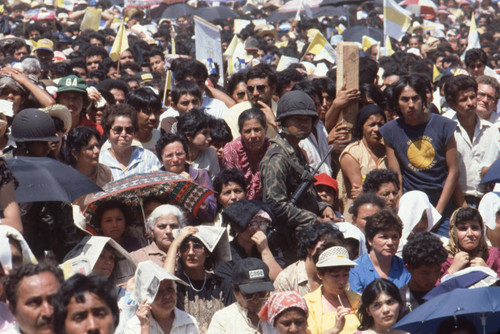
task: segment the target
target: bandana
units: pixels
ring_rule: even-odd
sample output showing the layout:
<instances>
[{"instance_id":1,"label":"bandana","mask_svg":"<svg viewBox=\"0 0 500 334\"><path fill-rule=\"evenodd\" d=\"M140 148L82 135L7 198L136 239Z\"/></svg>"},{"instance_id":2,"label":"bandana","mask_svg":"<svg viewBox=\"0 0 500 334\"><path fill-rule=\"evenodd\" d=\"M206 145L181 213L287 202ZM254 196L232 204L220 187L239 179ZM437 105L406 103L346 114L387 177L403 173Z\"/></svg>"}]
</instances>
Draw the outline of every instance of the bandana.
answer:
<instances>
[{"instance_id":1,"label":"bandana","mask_svg":"<svg viewBox=\"0 0 500 334\"><path fill-rule=\"evenodd\" d=\"M285 292L280 292L273 295L268 299L263 307L259 313L259 316L262 321L271 323L274 327L274 322L277 317L283 312L291 308L296 308L300 309L304 311L307 318L308 314L308 308L306 303L302 296L298 292L294 291L289 291Z\"/></svg>"}]
</instances>

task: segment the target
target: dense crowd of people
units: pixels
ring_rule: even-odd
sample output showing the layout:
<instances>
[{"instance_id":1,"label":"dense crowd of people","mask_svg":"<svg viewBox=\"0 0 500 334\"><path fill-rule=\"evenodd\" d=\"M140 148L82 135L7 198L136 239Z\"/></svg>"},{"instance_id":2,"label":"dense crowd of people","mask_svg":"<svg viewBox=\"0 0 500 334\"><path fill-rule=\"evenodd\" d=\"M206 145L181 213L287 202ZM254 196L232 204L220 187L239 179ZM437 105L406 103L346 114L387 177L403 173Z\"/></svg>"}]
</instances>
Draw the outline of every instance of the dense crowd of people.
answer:
<instances>
[{"instance_id":1,"label":"dense crowd of people","mask_svg":"<svg viewBox=\"0 0 500 334\"><path fill-rule=\"evenodd\" d=\"M59 7L46 1L0 1L0 225L0 257L2 280L0 293L0 331L7 333L144 333L332 333L405 333L392 326L428 300L427 293L456 276L461 287L496 285L500 274L500 196L494 181L482 183L483 176L498 173L496 162L500 154L500 118L498 113L500 92L500 24L497 3L444 0L435 3L433 14L413 15L410 28L400 40L389 39L368 45L359 40L358 88L347 89L347 82L338 82L335 59L309 47L319 33L336 49L344 30L355 25L383 28L383 5L371 1L345 6L345 15L310 17L309 8L303 8L303 16L264 23L283 4L278 1L225 2L238 16L213 20L220 28L224 66L196 56L193 16L164 17L160 14L172 4L162 3L143 9L109 0L79 1ZM80 173L100 187L145 173L156 173L197 185L207 193L191 206L179 200L186 193L143 196L135 207L121 198L88 191L70 203L48 199L26 200L16 189L28 185L15 165L26 158L35 163L48 160ZM479 333L469 318L449 315L434 332L452 334ZM124 22L128 47L114 55L120 22ZM90 13L100 10L100 27L89 28ZM463 277L480 272L482 277L473 282ZM479 31L476 45L471 35ZM200 1L197 7L212 6Z\"/></svg>"}]
</instances>

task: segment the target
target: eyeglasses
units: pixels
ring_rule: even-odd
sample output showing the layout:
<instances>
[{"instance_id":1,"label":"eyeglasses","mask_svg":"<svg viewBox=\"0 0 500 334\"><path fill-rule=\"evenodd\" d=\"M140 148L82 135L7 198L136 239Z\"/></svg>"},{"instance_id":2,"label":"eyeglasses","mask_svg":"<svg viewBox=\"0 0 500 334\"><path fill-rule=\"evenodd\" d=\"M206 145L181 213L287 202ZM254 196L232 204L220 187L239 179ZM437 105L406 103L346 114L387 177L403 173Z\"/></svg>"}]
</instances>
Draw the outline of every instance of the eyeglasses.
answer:
<instances>
[{"instance_id":1,"label":"eyeglasses","mask_svg":"<svg viewBox=\"0 0 500 334\"><path fill-rule=\"evenodd\" d=\"M192 247L193 251L197 253L199 253L203 251L205 249L203 244L199 243L192 243ZM180 251L181 253L185 253L189 251L191 247L191 246L189 243L185 243L180 246Z\"/></svg>"},{"instance_id":2,"label":"eyeglasses","mask_svg":"<svg viewBox=\"0 0 500 334\"><path fill-rule=\"evenodd\" d=\"M477 96L479 99L483 99L485 98L490 102L494 102L496 99L496 97L494 97L483 92L478 92Z\"/></svg>"},{"instance_id":3,"label":"eyeglasses","mask_svg":"<svg viewBox=\"0 0 500 334\"><path fill-rule=\"evenodd\" d=\"M244 92L237 92L236 95L238 99L242 99L244 98L246 93Z\"/></svg>"},{"instance_id":4,"label":"eyeglasses","mask_svg":"<svg viewBox=\"0 0 500 334\"><path fill-rule=\"evenodd\" d=\"M265 91L267 87L267 85L260 85L250 86L251 85L247 86L247 91L251 93L253 93L255 89L261 94L263 94Z\"/></svg>"},{"instance_id":5,"label":"eyeglasses","mask_svg":"<svg viewBox=\"0 0 500 334\"><path fill-rule=\"evenodd\" d=\"M117 126L111 129L114 133L115 135L119 135L120 134L125 130L126 133L129 134L133 134L135 131L134 127L130 126L131 127L125 127Z\"/></svg>"},{"instance_id":6,"label":"eyeglasses","mask_svg":"<svg viewBox=\"0 0 500 334\"><path fill-rule=\"evenodd\" d=\"M269 293L268 291L264 291L258 292L251 294L247 294L243 293L240 289L240 292L245 300L250 301L248 300L259 299L266 299L269 297Z\"/></svg>"},{"instance_id":7,"label":"eyeglasses","mask_svg":"<svg viewBox=\"0 0 500 334\"><path fill-rule=\"evenodd\" d=\"M186 154L183 150L182 152L178 152L165 155L163 157L164 160L169 161L173 159L175 155L178 159L180 159L184 158Z\"/></svg>"},{"instance_id":8,"label":"eyeglasses","mask_svg":"<svg viewBox=\"0 0 500 334\"><path fill-rule=\"evenodd\" d=\"M263 231L266 231L269 226L269 225L268 221L262 220L264 221L252 221L249 223L249 227L255 230L259 229Z\"/></svg>"}]
</instances>

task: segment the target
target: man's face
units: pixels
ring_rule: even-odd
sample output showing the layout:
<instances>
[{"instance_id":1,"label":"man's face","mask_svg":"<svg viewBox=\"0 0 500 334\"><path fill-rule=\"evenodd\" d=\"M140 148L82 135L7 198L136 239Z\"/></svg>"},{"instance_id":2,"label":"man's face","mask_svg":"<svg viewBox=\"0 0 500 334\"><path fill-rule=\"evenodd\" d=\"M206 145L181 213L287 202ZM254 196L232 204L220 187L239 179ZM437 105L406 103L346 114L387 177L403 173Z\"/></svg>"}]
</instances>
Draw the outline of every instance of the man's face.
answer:
<instances>
[{"instance_id":1,"label":"man's face","mask_svg":"<svg viewBox=\"0 0 500 334\"><path fill-rule=\"evenodd\" d=\"M205 90L205 79L204 81L202 77L198 77L188 76L184 79L190 81L194 81L200 88L202 91L202 96Z\"/></svg>"},{"instance_id":2,"label":"man's face","mask_svg":"<svg viewBox=\"0 0 500 334\"><path fill-rule=\"evenodd\" d=\"M156 55L149 58L151 70L155 72L163 73L165 71L163 66L164 62L159 55Z\"/></svg>"},{"instance_id":3,"label":"man's face","mask_svg":"<svg viewBox=\"0 0 500 334\"><path fill-rule=\"evenodd\" d=\"M31 30L33 31L30 31L29 35L29 39L37 41L41 36L41 35L40 31L36 30Z\"/></svg>"},{"instance_id":4,"label":"man's face","mask_svg":"<svg viewBox=\"0 0 500 334\"><path fill-rule=\"evenodd\" d=\"M295 115L287 117L283 120L283 125L287 128L291 135L306 138L311 133L313 125L313 118L309 116Z\"/></svg>"},{"instance_id":5,"label":"man's face","mask_svg":"<svg viewBox=\"0 0 500 334\"><path fill-rule=\"evenodd\" d=\"M462 90L458 91L453 101L449 101L448 103L453 110L455 110L458 116L474 115L476 110L477 104L477 97L476 93L473 88L468 88L470 89Z\"/></svg>"},{"instance_id":6,"label":"man's face","mask_svg":"<svg viewBox=\"0 0 500 334\"><path fill-rule=\"evenodd\" d=\"M37 50L35 53L40 62L51 62L53 57L53 52L48 50Z\"/></svg>"},{"instance_id":7,"label":"man's face","mask_svg":"<svg viewBox=\"0 0 500 334\"><path fill-rule=\"evenodd\" d=\"M80 115L83 109L84 99L82 93L73 91L67 91L59 93L57 99L59 103L66 106L69 110L72 116L72 128L78 125L80 121Z\"/></svg>"},{"instance_id":8,"label":"man's face","mask_svg":"<svg viewBox=\"0 0 500 334\"><path fill-rule=\"evenodd\" d=\"M406 124L411 125L416 125L420 124L425 113L423 106L423 102L421 97L411 86L407 86L403 88L403 89L399 97L398 102L400 111L404 118Z\"/></svg>"},{"instance_id":9,"label":"man's face","mask_svg":"<svg viewBox=\"0 0 500 334\"><path fill-rule=\"evenodd\" d=\"M145 110L141 110L137 113L138 117L138 122L139 128L139 132L150 133L154 130L153 129L157 127L161 110L154 110L149 109Z\"/></svg>"},{"instance_id":10,"label":"man's face","mask_svg":"<svg viewBox=\"0 0 500 334\"><path fill-rule=\"evenodd\" d=\"M25 276L19 283L17 291L17 303L15 311L11 309L20 328L23 333L36 334L49 334L53 333L52 320L53 312L52 299L61 284L51 272L42 272L32 276Z\"/></svg>"},{"instance_id":11,"label":"man's face","mask_svg":"<svg viewBox=\"0 0 500 334\"><path fill-rule=\"evenodd\" d=\"M486 119L490 117L491 113L495 111L497 106L498 100L495 89L491 86L486 84L478 84L477 105L477 111L480 116Z\"/></svg>"},{"instance_id":12,"label":"man's face","mask_svg":"<svg viewBox=\"0 0 500 334\"><path fill-rule=\"evenodd\" d=\"M419 40L418 38L410 38L409 43L409 48L413 48L420 49L420 45Z\"/></svg>"},{"instance_id":13,"label":"man's face","mask_svg":"<svg viewBox=\"0 0 500 334\"><path fill-rule=\"evenodd\" d=\"M73 296L70 300L67 306L67 315L65 321L65 334L84 334L88 333L99 334L113 334L115 330L113 315L111 309L102 298L95 294L87 291L78 300Z\"/></svg>"},{"instance_id":14,"label":"man's face","mask_svg":"<svg viewBox=\"0 0 500 334\"><path fill-rule=\"evenodd\" d=\"M358 212L356 216L353 216L353 222L351 223L357 227L364 233L365 233L366 218L378 212L381 209L378 206L370 203L369 203L362 205L358 208Z\"/></svg>"},{"instance_id":15,"label":"man's face","mask_svg":"<svg viewBox=\"0 0 500 334\"><path fill-rule=\"evenodd\" d=\"M484 74L485 66L480 60L477 60L467 65L467 70L471 76L475 79L479 76L483 75Z\"/></svg>"},{"instance_id":16,"label":"man's face","mask_svg":"<svg viewBox=\"0 0 500 334\"><path fill-rule=\"evenodd\" d=\"M90 44L94 46L102 47L104 46L101 40L100 40L96 38L91 38L90 40Z\"/></svg>"},{"instance_id":17,"label":"man's face","mask_svg":"<svg viewBox=\"0 0 500 334\"><path fill-rule=\"evenodd\" d=\"M117 105L118 104L123 104L125 100L125 93L120 89L118 89L114 88L110 90L110 92L114 97Z\"/></svg>"},{"instance_id":18,"label":"man's face","mask_svg":"<svg viewBox=\"0 0 500 334\"><path fill-rule=\"evenodd\" d=\"M87 78L87 73L85 68L80 67L76 67L74 68L73 69L73 73L79 77L85 79Z\"/></svg>"},{"instance_id":19,"label":"man's face","mask_svg":"<svg viewBox=\"0 0 500 334\"><path fill-rule=\"evenodd\" d=\"M468 41L468 40L464 38L460 38L458 41L458 47L457 47L459 54L463 53L467 47Z\"/></svg>"},{"instance_id":20,"label":"man's face","mask_svg":"<svg viewBox=\"0 0 500 334\"><path fill-rule=\"evenodd\" d=\"M437 281L441 275L441 264L435 264L433 265L422 265L415 269L407 267L407 269L411 275L411 284L412 289L421 292L426 292L432 290L435 286Z\"/></svg>"},{"instance_id":21,"label":"man's face","mask_svg":"<svg viewBox=\"0 0 500 334\"><path fill-rule=\"evenodd\" d=\"M191 95L192 94L185 94L180 96L178 103L174 105L174 109L178 111L180 115L182 115L186 113L190 110L194 108L200 108L201 104L201 100L199 97Z\"/></svg>"},{"instance_id":22,"label":"man's face","mask_svg":"<svg viewBox=\"0 0 500 334\"><path fill-rule=\"evenodd\" d=\"M264 103L269 106L271 106L271 102L275 87L270 86L269 83L268 78L256 78L247 80L247 90L248 98L254 107L260 108L263 107L257 102L259 101Z\"/></svg>"},{"instance_id":23,"label":"man's face","mask_svg":"<svg viewBox=\"0 0 500 334\"><path fill-rule=\"evenodd\" d=\"M86 66L87 72L93 71L98 69L99 68L99 64L101 64L103 60L103 57L100 55L92 55L94 56L87 57L86 60Z\"/></svg>"},{"instance_id":24,"label":"man's face","mask_svg":"<svg viewBox=\"0 0 500 334\"><path fill-rule=\"evenodd\" d=\"M21 61L23 58L28 56L28 50L26 46L24 46L14 51L13 56L16 60Z\"/></svg>"}]
</instances>

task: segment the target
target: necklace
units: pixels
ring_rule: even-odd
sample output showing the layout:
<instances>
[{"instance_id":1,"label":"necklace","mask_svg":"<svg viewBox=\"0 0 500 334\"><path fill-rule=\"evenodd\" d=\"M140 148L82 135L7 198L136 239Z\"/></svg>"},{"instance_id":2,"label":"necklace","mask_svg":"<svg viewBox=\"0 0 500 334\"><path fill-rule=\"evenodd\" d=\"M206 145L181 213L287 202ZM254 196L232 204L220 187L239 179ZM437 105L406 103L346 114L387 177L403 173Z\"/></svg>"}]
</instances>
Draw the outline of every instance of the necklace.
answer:
<instances>
[{"instance_id":1,"label":"necklace","mask_svg":"<svg viewBox=\"0 0 500 334\"><path fill-rule=\"evenodd\" d=\"M199 290L195 288L190 279L188 275L183 271L184 275L187 277L188 281L189 284L192 289L197 292L201 292L205 288L206 280L207 276L205 271L204 275L204 279L202 287Z\"/></svg>"}]
</instances>

